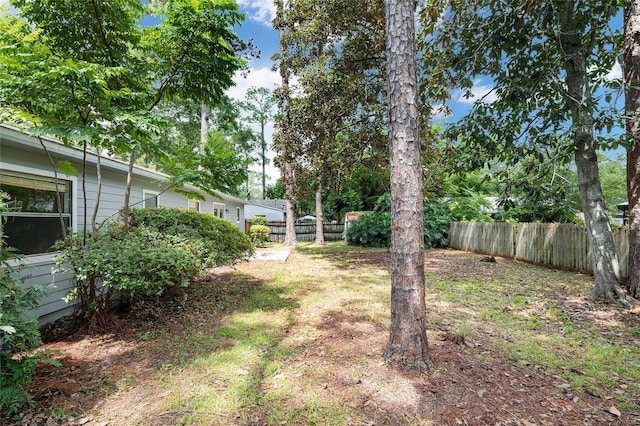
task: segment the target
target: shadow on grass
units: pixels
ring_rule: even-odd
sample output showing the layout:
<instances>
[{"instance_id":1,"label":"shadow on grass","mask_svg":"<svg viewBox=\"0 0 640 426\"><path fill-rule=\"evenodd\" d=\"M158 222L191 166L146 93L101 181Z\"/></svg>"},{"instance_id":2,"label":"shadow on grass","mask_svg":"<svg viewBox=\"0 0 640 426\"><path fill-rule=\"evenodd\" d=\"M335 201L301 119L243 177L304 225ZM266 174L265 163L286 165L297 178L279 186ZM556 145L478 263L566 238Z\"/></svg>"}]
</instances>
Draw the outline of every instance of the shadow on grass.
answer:
<instances>
[{"instance_id":1,"label":"shadow on grass","mask_svg":"<svg viewBox=\"0 0 640 426\"><path fill-rule=\"evenodd\" d=\"M56 357L63 366L56 368L43 365L37 372L30 390L38 404L37 410L46 412L50 406L69 407L67 412L85 412L103 403L104 395L123 391L135 381L154 380L158 373L180 367L198 359L229 350L235 346L251 346L256 353L261 348L275 345L284 325L277 321L252 323L252 315L257 314L258 321L268 315L288 318L288 312L298 308L298 303L286 295L286 289L272 285L261 279L234 271L214 271L211 275L197 280L188 287L159 298L147 299L132 306L130 310L109 316L110 327L107 333L90 335L77 331L51 341L45 346L60 351ZM82 395L82 397L69 398L73 395Z\"/></svg>"},{"instance_id":2,"label":"shadow on grass","mask_svg":"<svg viewBox=\"0 0 640 426\"><path fill-rule=\"evenodd\" d=\"M301 244L295 251L315 259L322 259L327 260L334 264L341 269L355 269L363 267L371 267L389 269L391 260L390 254L388 248L370 248L347 245L346 242L329 242L324 245L316 245L311 243Z\"/></svg>"}]
</instances>

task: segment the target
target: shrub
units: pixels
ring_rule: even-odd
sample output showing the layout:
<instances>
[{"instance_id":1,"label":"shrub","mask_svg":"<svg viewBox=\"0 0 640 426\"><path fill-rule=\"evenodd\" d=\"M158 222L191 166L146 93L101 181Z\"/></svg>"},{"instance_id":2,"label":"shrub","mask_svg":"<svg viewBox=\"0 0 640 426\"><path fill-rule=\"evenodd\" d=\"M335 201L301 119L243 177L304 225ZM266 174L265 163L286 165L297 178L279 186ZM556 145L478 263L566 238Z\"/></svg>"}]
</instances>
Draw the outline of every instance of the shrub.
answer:
<instances>
[{"instance_id":1,"label":"shrub","mask_svg":"<svg viewBox=\"0 0 640 426\"><path fill-rule=\"evenodd\" d=\"M29 353L41 343L40 334L38 328L38 323L34 312L38 305L39 298L45 290L47 286L36 286L25 289L23 285L26 277L23 273L23 267L18 257L14 256L10 248L5 246L2 236L2 224L0 221L0 414L11 416L17 414L24 405L32 403L31 397L22 387L30 384L32 374L36 371L37 361L44 356L44 352ZM4 194L0 192L0 212L6 207Z\"/></svg>"},{"instance_id":2,"label":"shrub","mask_svg":"<svg viewBox=\"0 0 640 426\"><path fill-rule=\"evenodd\" d=\"M209 214L181 209L160 208L156 209L135 209L131 211L132 219L131 226L145 226L155 229L160 233L183 236L193 241L198 240L204 245L204 253L205 267L212 267L226 265L232 265L243 259L250 257L253 252L253 246L248 237L234 225L228 221Z\"/></svg>"},{"instance_id":3,"label":"shrub","mask_svg":"<svg viewBox=\"0 0 640 426\"><path fill-rule=\"evenodd\" d=\"M369 247L389 247L391 242L391 213L374 211L365 213L359 217L356 221L352 222L346 232L346 240L348 244ZM451 214L447 207L440 203L431 202L423 205L424 241L425 248L439 247L448 246L448 236L449 224L451 221Z\"/></svg>"},{"instance_id":4,"label":"shrub","mask_svg":"<svg viewBox=\"0 0 640 426\"><path fill-rule=\"evenodd\" d=\"M424 239L425 248L445 247L448 246L448 234L450 222L452 221L452 216L450 211L446 205L438 202L430 202L423 205Z\"/></svg>"},{"instance_id":5,"label":"shrub","mask_svg":"<svg viewBox=\"0 0 640 426\"><path fill-rule=\"evenodd\" d=\"M199 241L189 241L184 237L160 234L158 231L142 226L132 228L126 233L115 227L90 239L89 246L83 250L80 235L67 238L57 262L62 266L66 260L70 262L77 281L77 296L87 308L94 302L90 294L96 293L95 287L101 284L104 289L101 293L117 291L129 298L162 294L165 289L176 285L187 286L191 278L198 274L203 268L201 257L204 251Z\"/></svg>"},{"instance_id":6,"label":"shrub","mask_svg":"<svg viewBox=\"0 0 640 426\"><path fill-rule=\"evenodd\" d=\"M76 287L68 298L78 300L80 309L92 320L89 326L101 326L100 322L114 299L125 301L145 296L159 295L169 288L188 285L191 279L208 267L233 264L253 253L253 246L246 235L228 221L209 215L181 209L142 209L131 211L132 217L128 233L118 224L107 225L105 231L86 238L87 244L80 235L69 237L57 246L60 252L56 259L61 271L70 272L75 276Z\"/></svg>"},{"instance_id":7,"label":"shrub","mask_svg":"<svg viewBox=\"0 0 640 426\"><path fill-rule=\"evenodd\" d=\"M351 222L346 232L346 240L348 244L353 245L369 247L389 247L391 239L391 215L387 212L367 212L359 216L357 220Z\"/></svg>"},{"instance_id":8,"label":"shrub","mask_svg":"<svg viewBox=\"0 0 640 426\"><path fill-rule=\"evenodd\" d=\"M267 226L268 222L266 217L262 216L254 216L252 219L252 224L255 225L260 225Z\"/></svg>"},{"instance_id":9,"label":"shrub","mask_svg":"<svg viewBox=\"0 0 640 426\"><path fill-rule=\"evenodd\" d=\"M267 240L270 234L270 230L269 227L262 225L252 225L249 230L249 234L252 242L254 245L259 247L263 245Z\"/></svg>"}]
</instances>

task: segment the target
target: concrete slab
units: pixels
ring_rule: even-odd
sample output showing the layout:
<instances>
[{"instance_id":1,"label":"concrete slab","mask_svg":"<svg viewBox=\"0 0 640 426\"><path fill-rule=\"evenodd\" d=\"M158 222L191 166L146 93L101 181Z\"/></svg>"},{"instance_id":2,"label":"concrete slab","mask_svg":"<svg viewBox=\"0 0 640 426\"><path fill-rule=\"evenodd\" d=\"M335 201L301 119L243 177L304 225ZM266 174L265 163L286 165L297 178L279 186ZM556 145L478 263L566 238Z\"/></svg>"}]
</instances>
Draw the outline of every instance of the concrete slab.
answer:
<instances>
[{"instance_id":1,"label":"concrete slab","mask_svg":"<svg viewBox=\"0 0 640 426\"><path fill-rule=\"evenodd\" d=\"M265 250L258 250L250 259L250 261L268 261L285 262L290 254L290 250L276 250L278 251L272 250L273 251Z\"/></svg>"}]
</instances>

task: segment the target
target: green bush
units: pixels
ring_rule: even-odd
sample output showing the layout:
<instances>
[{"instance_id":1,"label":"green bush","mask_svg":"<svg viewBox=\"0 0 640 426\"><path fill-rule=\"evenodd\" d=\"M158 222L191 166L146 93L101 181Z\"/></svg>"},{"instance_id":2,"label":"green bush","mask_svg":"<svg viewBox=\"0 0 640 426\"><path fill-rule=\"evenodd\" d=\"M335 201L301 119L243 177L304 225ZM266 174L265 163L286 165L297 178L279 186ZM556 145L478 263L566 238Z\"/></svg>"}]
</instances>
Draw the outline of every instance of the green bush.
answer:
<instances>
[{"instance_id":1,"label":"green bush","mask_svg":"<svg viewBox=\"0 0 640 426\"><path fill-rule=\"evenodd\" d=\"M269 227L262 225L252 225L249 230L250 239L254 245L259 247L263 245L267 240L270 234L270 230Z\"/></svg>"},{"instance_id":2,"label":"green bush","mask_svg":"<svg viewBox=\"0 0 640 426\"><path fill-rule=\"evenodd\" d=\"M432 202L423 204L424 241L425 248L445 247L448 246L448 234L450 222L452 221L452 216L450 211L446 205L438 202Z\"/></svg>"},{"instance_id":3,"label":"green bush","mask_svg":"<svg viewBox=\"0 0 640 426\"><path fill-rule=\"evenodd\" d=\"M156 229L159 233L183 236L192 241L198 240L204 245L204 255L205 267L212 267L226 265L232 265L243 259L250 257L253 253L253 245L247 236L234 225L228 221L214 216L184 209L157 208L159 209L135 209L131 211L132 219L131 226L145 226Z\"/></svg>"},{"instance_id":4,"label":"green bush","mask_svg":"<svg viewBox=\"0 0 640 426\"><path fill-rule=\"evenodd\" d=\"M367 212L362 215L355 221L350 224L346 232L346 240L348 244L353 245L369 247L389 247L391 242L391 215L387 212L373 211L375 212ZM449 224L451 221L451 213L444 204L432 202L434 203L425 203L423 207L424 237L424 242L425 248L440 247L448 246L448 236Z\"/></svg>"},{"instance_id":5,"label":"green bush","mask_svg":"<svg viewBox=\"0 0 640 426\"><path fill-rule=\"evenodd\" d=\"M184 237L160 233L156 230L141 226L133 227L126 233L115 227L90 239L89 246L83 249L81 236L67 237L57 261L63 269L67 261L73 266L69 270L75 274L77 286L77 296L87 308L96 302L90 295L96 293L96 286L102 283L102 293L116 291L127 298L160 295L168 288L176 285L187 286L190 280L204 269L201 258L204 252L201 242L188 240Z\"/></svg>"},{"instance_id":6,"label":"green bush","mask_svg":"<svg viewBox=\"0 0 640 426\"><path fill-rule=\"evenodd\" d=\"M359 216L357 220L351 222L346 232L346 240L348 244L352 245L370 247L389 247L391 239L391 215L387 212L367 212Z\"/></svg>"},{"instance_id":7,"label":"green bush","mask_svg":"<svg viewBox=\"0 0 640 426\"><path fill-rule=\"evenodd\" d=\"M143 209L130 211L132 216L129 231L125 232L120 224L107 225L104 232L84 238L80 235L69 237L57 246L60 252L56 259L60 271L73 273L77 286L68 298L78 300L80 310L97 323L89 326L99 326L104 313L109 310L114 300L127 301L140 297L159 295L169 288L188 285L189 281L207 268L224 265L231 265L253 253L253 246L248 237L232 224L220 218L183 209Z\"/></svg>"},{"instance_id":8,"label":"green bush","mask_svg":"<svg viewBox=\"0 0 640 426\"><path fill-rule=\"evenodd\" d=\"M267 218L263 216L254 216L252 219L252 224L255 225L260 225L267 226L268 222Z\"/></svg>"},{"instance_id":9,"label":"green bush","mask_svg":"<svg viewBox=\"0 0 640 426\"><path fill-rule=\"evenodd\" d=\"M17 414L24 405L32 403L31 396L24 390L24 386L31 384L31 376L35 372L38 360L44 356L45 352L29 352L41 344L37 318L34 313L39 304L39 300L47 286L36 286L25 289L23 285L26 278L19 257L14 256L12 251L6 247L2 238L2 225L0 221L0 414L11 416ZM5 197L0 191L0 212L6 208Z\"/></svg>"}]
</instances>

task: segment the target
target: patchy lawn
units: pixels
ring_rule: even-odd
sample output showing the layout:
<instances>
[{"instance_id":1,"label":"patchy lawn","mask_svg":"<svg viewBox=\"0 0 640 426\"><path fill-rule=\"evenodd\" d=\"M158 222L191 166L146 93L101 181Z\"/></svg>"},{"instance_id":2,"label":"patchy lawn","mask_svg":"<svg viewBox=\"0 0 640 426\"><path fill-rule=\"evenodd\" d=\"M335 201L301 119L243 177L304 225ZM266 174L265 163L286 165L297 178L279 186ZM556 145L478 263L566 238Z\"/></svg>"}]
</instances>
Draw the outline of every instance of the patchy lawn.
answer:
<instances>
[{"instance_id":1,"label":"patchy lawn","mask_svg":"<svg viewBox=\"0 0 640 426\"><path fill-rule=\"evenodd\" d=\"M60 368L41 366L31 389L38 405L26 414L18 425L455 425L640 425L640 319L638 314L587 300L592 278L497 258L497 263L480 262L483 256L449 250L426 251L428 328L431 359L429 371L422 374L388 365L381 358L388 335L390 286L389 255L385 251L359 249L331 243L325 247L304 246L291 254L286 262L249 262L232 269L219 269L181 293L113 317L112 333L91 336L75 333L48 341L46 348L59 351Z\"/></svg>"}]
</instances>

